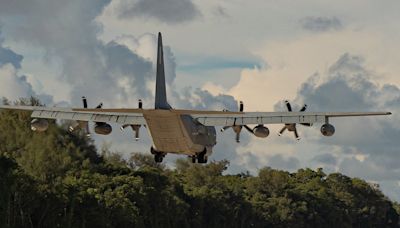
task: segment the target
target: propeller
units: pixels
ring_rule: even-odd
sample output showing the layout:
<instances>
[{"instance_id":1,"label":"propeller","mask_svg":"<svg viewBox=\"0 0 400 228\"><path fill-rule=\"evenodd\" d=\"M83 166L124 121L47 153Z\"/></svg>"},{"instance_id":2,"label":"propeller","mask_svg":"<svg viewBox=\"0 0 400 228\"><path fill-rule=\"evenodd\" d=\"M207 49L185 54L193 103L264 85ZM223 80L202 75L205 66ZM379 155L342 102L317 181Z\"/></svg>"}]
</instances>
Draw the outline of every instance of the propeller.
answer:
<instances>
[{"instance_id":1,"label":"propeller","mask_svg":"<svg viewBox=\"0 0 400 228\"><path fill-rule=\"evenodd\" d=\"M76 121L71 125L69 127L69 131L72 132L73 132L78 129L84 129L87 137L90 137L91 135L89 128L88 121ZM88 108L87 98L84 95L82 98L83 108L86 109ZM102 108L103 104L104 103L100 103L96 108Z\"/></svg>"},{"instance_id":2,"label":"propeller","mask_svg":"<svg viewBox=\"0 0 400 228\"><path fill-rule=\"evenodd\" d=\"M135 133L135 139L137 142L140 138L139 134L139 130L141 126L142 125L135 125L129 124L125 124L120 127L121 131L124 131L126 127L131 127L132 129ZM141 109L143 108L143 104L141 99L139 99L138 102L138 108Z\"/></svg>"},{"instance_id":3,"label":"propeller","mask_svg":"<svg viewBox=\"0 0 400 228\"><path fill-rule=\"evenodd\" d=\"M232 126L223 126L225 127L221 128L221 132L223 132L228 129L230 128L234 129L233 130L236 134L235 139L238 144L240 141L240 134L243 128L243 127L250 133L254 135L254 133L252 129L246 125L234 125ZM240 101L239 106L239 112L243 112L244 108L244 105L242 101Z\"/></svg>"},{"instance_id":4,"label":"propeller","mask_svg":"<svg viewBox=\"0 0 400 228\"><path fill-rule=\"evenodd\" d=\"M296 125L295 123L286 123L284 127L279 131L278 135L281 136L285 131L286 130L294 132L294 135L297 140L300 140L301 138L299 136ZM292 112L292 107L289 101L287 100L285 100L285 102L288 112ZM302 112L306 111L307 107L307 106L305 103L304 106L298 111L301 112ZM309 123L300 123L301 125L310 127L313 124Z\"/></svg>"}]
</instances>

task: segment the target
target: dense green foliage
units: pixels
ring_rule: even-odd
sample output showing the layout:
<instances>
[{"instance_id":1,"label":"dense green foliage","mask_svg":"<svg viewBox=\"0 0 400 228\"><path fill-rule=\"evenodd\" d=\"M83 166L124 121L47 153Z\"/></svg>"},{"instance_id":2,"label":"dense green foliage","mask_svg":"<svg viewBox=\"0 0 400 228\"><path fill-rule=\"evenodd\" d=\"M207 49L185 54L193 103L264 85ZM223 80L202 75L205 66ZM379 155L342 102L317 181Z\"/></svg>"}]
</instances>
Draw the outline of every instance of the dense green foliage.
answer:
<instances>
[{"instance_id":1,"label":"dense green foliage","mask_svg":"<svg viewBox=\"0 0 400 228\"><path fill-rule=\"evenodd\" d=\"M255 177L245 173L234 175L222 175L230 163L226 161L212 162L206 165L193 164L184 159L176 161L176 169L168 169L164 165L156 164L151 156L139 154L133 154L130 159L125 160L105 148L98 153L92 142L81 135L68 133L64 127L53 123L45 133L34 133L29 130L30 113L22 112L2 111L0 115L0 227L399 227L399 216L398 205L388 200L381 192L362 180L348 177L338 173L327 175L320 170L301 169L293 173L263 167Z\"/></svg>"}]
</instances>

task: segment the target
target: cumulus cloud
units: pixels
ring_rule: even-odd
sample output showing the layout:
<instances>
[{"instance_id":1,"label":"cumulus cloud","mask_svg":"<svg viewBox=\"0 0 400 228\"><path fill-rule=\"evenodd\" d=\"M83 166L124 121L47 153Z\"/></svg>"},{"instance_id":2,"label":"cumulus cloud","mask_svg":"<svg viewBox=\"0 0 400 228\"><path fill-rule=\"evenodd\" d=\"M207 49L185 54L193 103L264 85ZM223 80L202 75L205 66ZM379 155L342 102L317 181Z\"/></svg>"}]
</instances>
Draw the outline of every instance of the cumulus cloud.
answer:
<instances>
[{"instance_id":1,"label":"cumulus cloud","mask_svg":"<svg viewBox=\"0 0 400 228\"><path fill-rule=\"evenodd\" d=\"M23 56L14 52L14 51L9 48L5 47L4 46L4 40L1 36L1 29L0 32L0 67L2 67L7 64L11 64L15 69L17 69L21 68L21 63L23 59Z\"/></svg>"},{"instance_id":2,"label":"cumulus cloud","mask_svg":"<svg viewBox=\"0 0 400 228\"><path fill-rule=\"evenodd\" d=\"M32 86L27 77L27 76L18 74L18 71L12 64L8 63L0 67L0 97L4 97L12 101L18 100L20 98L25 98L33 96L40 99L43 103L48 104L53 104L53 97L47 94L39 94L35 92Z\"/></svg>"},{"instance_id":3,"label":"cumulus cloud","mask_svg":"<svg viewBox=\"0 0 400 228\"><path fill-rule=\"evenodd\" d=\"M62 74L58 77L71 87L71 103L81 106L80 97L84 95L88 97L89 105L94 106L100 102L104 102L104 107L136 107L138 98L143 99L145 108L152 108L154 104L155 71L157 36L147 33L139 36L123 35L106 42L101 41L98 37L102 27L94 21L109 2L93 0L85 1L69 1L37 0L33 2L25 3L18 1L11 1L1 7L1 16L24 18L24 20L4 20L6 24L13 27L7 35L16 39L46 50L46 59L53 59L61 66ZM175 89L176 67L175 58L171 48L167 44L164 48L165 67L168 99L173 107L190 108L214 108L218 110L237 108L237 103L232 96L222 95L215 96L204 90L190 87L185 88L181 91ZM133 141L130 133L122 135L113 133L110 137L94 136L99 146L105 141L113 142L113 149L125 153L131 153L132 149L143 152L147 151L151 143L149 138L143 129L143 140L138 143ZM42 8L36 5L47 5ZM174 159L172 155L166 159ZM32 6L32 10L25 10Z\"/></svg>"},{"instance_id":4,"label":"cumulus cloud","mask_svg":"<svg viewBox=\"0 0 400 228\"><path fill-rule=\"evenodd\" d=\"M12 30L9 35L45 50L47 54L47 59L52 59L61 65L62 73L60 78L71 87L71 102L80 105L80 96L87 96L92 106L102 101L109 107L116 106L136 106L137 98L151 98L151 92L146 85L149 81L155 79L151 60L147 59L132 51L125 45L112 41L105 43L96 38L102 27L93 20L102 12L104 7L108 5L110 1L62 1L39 0L29 3L17 1L11 1L1 7L2 14L9 17L22 18L25 19L12 21ZM33 10L25 11L27 4ZM45 5L47 7L39 7Z\"/></svg>"},{"instance_id":5,"label":"cumulus cloud","mask_svg":"<svg viewBox=\"0 0 400 228\"><path fill-rule=\"evenodd\" d=\"M228 13L226 8L220 5L219 5L216 7L215 8L213 12L214 14L215 15L219 17L226 18L230 18L230 17L229 13Z\"/></svg>"},{"instance_id":6,"label":"cumulus cloud","mask_svg":"<svg viewBox=\"0 0 400 228\"><path fill-rule=\"evenodd\" d=\"M161 22L171 24L176 24L193 20L200 16L201 14L195 4L190 0L165 0L161 1L155 0L122 0L118 8L118 13L120 18L126 18L141 17L147 19L155 19Z\"/></svg>"},{"instance_id":7,"label":"cumulus cloud","mask_svg":"<svg viewBox=\"0 0 400 228\"><path fill-rule=\"evenodd\" d=\"M1 96L6 97L11 100L18 100L19 98L32 96L34 93L32 89L32 86L27 82L27 78L24 76L18 76L16 70L13 65L9 64L7 64L1 67L0 68L0 90Z\"/></svg>"},{"instance_id":8,"label":"cumulus cloud","mask_svg":"<svg viewBox=\"0 0 400 228\"><path fill-rule=\"evenodd\" d=\"M397 181L400 174L400 164L396 161L400 160L400 145L398 140L400 136L399 115L400 108L399 104L400 91L397 86L389 84L380 85L376 82L377 74L365 66L365 62L362 57L348 54L343 54L329 69L326 75L320 75L319 80L313 77L303 84L298 93L297 101L305 101L311 104L311 110L332 111L390 111L394 114L389 117L375 117L332 119L331 121L335 126L337 131L334 137L328 139L318 138L313 139L314 143L341 147L337 159L324 155L314 157L314 161L325 162L327 166L337 161L337 170L352 176L362 177L375 182L388 181ZM384 191L387 185L381 185Z\"/></svg>"},{"instance_id":9,"label":"cumulus cloud","mask_svg":"<svg viewBox=\"0 0 400 228\"><path fill-rule=\"evenodd\" d=\"M272 167L272 168L288 170L292 171L297 170L300 166L300 160L295 157L285 157L281 155L277 154L268 158L268 165Z\"/></svg>"},{"instance_id":10,"label":"cumulus cloud","mask_svg":"<svg viewBox=\"0 0 400 228\"><path fill-rule=\"evenodd\" d=\"M275 134L271 134L265 143L252 137L248 144L239 148L235 158L237 163L250 167L259 167L266 164L280 164L281 160L273 158L280 154L285 161L297 159L299 163L294 162L290 165L280 167L290 170L290 166L299 167L323 167L326 172L343 172L348 175L364 178L370 181L381 183L381 187L384 192L397 192L398 195L390 195L399 200L400 190L388 189L398 178L400 171L400 166L397 162L400 158L400 145L398 141L400 137L400 116L396 113L400 112L400 90L397 85L386 83L377 83L382 78L370 64L364 56L345 53L337 56L336 60L320 69L317 60L313 70L310 63L309 72L315 72L306 79L294 77L292 70L290 76L286 76L291 68L296 66L297 58L285 63L280 70L275 70L281 61L271 61L271 68L261 71L244 72L241 81L233 91L252 91L248 88L269 88L267 92L286 91L287 82L280 82L282 76L287 80L306 80L298 87L292 103L296 111L304 102L309 105L308 111L393 111L393 116L375 117L333 118L329 121L337 128L334 137L322 137L317 127L312 127L309 131L299 125L299 131L303 139L299 142L294 142L291 135L285 135L279 138ZM286 110L282 102L276 99L273 106L275 110L280 111ZM265 104L259 98L263 96L259 93L255 96L248 96L261 105ZM281 126L268 125L272 133L279 131ZM263 76L269 78L269 82L265 82ZM273 86L280 87L281 89L273 88ZM286 53L284 48L281 53ZM283 99L288 98L282 95Z\"/></svg>"},{"instance_id":11,"label":"cumulus cloud","mask_svg":"<svg viewBox=\"0 0 400 228\"><path fill-rule=\"evenodd\" d=\"M0 42L0 67L3 66L8 63L12 64L14 67L14 68L18 69L21 68L21 62L23 58L23 56L15 53L11 49L7 48L1 46L1 39Z\"/></svg>"},{"instance_id":12,"label":"cumulus cloud","mask_svg":"<svg viewBox=\"0 0 400 228\"><path fill-rule=\"evenodd\" d=\"M14 51L9 48L3 47L3 42L0 38L0 96L4 97L12 101L17 100L20 98L24 98L33 96L43 100L41 101L50 104L54 102L52 96L45 94L37 94L32 87L32 85L29 81L28 77L24 75L19 75L18 71L21 67L23 56L14 52Z\"/></svg>"},{"instance_id":13,"label":"cumulus cloud","mask_svg":"<svg viewBox=\"0 0 400 228\"><path fill-rule=\"evenodd\" d=\"M303 29L306 30L314 32L323 32L333 30L339 30L343 28L343 26L341 22L338 18L334 17L307 17L300 19L300 23Z\"/></svg>"},{"instance_id":14,"label":"cumulus cloud","mask_svg":"<svg viewBox=\"0 0 400 228\"><path fill-rule=\"evenodd\" d=\"M337 164L337 160L332 154L324 153L326 154L321 154L314 157L313 160L313 161L327 165L335 165Z\"/></svg>"},{"instance_id":15,"label":"cumulus cloud","mask_svg":"<svg viewBox=\"0 0 400 228\"><path fill-rule=\"evenodd\" d=\"M138 98L144 99L145 108L153 104L157 37L152 34L146 34L136 37L129 35L118 37L106 43L99 40L97 36L101 30L101 25L95 23L95 19L111 1L68 1L37 0L31 3L32 10L23 10L30 4L17 1L11 1L1 7L0 12L9 17L24 18L24 23L13 23L13 35L18 39L40 47L47 51L47 59L54 59L61 63L62 71L61 78L71 86L71 102L80 105L80 97L84 95L88 97L90 103L94 105L103 101L106 107L127 106L135 107ZM228 97L214 97L205 91L187 88L182 94L174 93L172 89L176 75L176 67L175 58L170 47L164 46L164 52L167 84L169 85L168 92L172 105L175 101L177 106L189 108L194 106L189 103L183 103L185 99L199 99L199 104L206 105L214 102L221 103L222 98L228 98L231 105L235 99ZM196 9L191 1L186 1L167 4L163 1L161 4L171 6L181 6L189 9L191 15ZM149 1L143 2L139 1L137 6L144 7L152 5L159 10L165 8L155 4L156 2ZM178 9L178 13L168 11L164 16L168 14L176 15L185 10ZM222 105L215 105L211 105L222 109ZM47 5L43 9L37 5ZM67 20L61 15L68 15Z\"/></svg>"}]
</instances>

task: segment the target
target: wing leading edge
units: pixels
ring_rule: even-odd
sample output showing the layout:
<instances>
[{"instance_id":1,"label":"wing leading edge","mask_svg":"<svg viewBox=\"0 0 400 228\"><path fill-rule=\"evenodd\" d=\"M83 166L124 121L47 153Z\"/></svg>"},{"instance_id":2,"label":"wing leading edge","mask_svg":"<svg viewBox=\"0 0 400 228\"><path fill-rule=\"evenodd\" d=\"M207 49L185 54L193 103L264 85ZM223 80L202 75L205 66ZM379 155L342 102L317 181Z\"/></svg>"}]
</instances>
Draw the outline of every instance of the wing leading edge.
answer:
<instances>
[{"instance_id":1,"label":"wing leading edge","mask_svg":"<svg viewBox=\"0 0 400 228\"><path fill-rule=\"evenodd\" d=\"M207 126L230 126L239 125L262 124L272 124L317 123L324 123L328 122L329 118L344 117L368 116L391 115L391 112L306 112L258 112L236 113L232 113L222 112L209 114L206 112L200 113L202 112L194 113L192 111L191 115L200 123Z\"/></svg>"},{"instance_id":2,"label":"wing leading edge","mask_svg":"<svg viewBox=\"0 0 400 228\"><path fill-rule=\"evenodd\" d=\"M172 112L182 115L190 115L200 123L206 126L226 126L260 124L280 124L284 123L288 124L295 123L324 123L328 122L329 118L344 117L369 116L391 115L391 112L236 112L214 111L180 110L169 110ZM147 124L143 114L147 110L139 109L81 109L35 106L20 106L0 105L0 109L19 110L32 111L31 118L58 119L85 121L103 122L123 124Z\"/></svg>"},{"instance_id":3,"label":"wing leading edge","mask_svg":"<svg viewBox=\"0 0 400 228\"><path fill-rule=\"evenodd\" d=\"M142 113L144 111L140 109L84 109L60 108L56 107L30 106L18 106L0 105L0 109L32 111L31 118L56 119L60 119L82 121L106 122L111 123L126 124L141 125L146 124L145 120Z\"/></svg>"}]
</instances>

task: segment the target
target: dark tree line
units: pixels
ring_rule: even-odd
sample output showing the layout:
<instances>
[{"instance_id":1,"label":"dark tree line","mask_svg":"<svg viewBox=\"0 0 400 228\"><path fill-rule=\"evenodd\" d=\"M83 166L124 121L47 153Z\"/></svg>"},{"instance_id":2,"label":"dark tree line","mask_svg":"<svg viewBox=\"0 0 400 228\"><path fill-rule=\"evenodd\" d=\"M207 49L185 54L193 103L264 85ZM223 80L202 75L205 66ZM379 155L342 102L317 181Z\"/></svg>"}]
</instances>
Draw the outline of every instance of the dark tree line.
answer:
<instances>
[{"instance_id":1,"label":"dark tree line","mask_svg":"<svg viewBox=\"0 0 400 228\"><path fill-rule=\"evenodd\" d=\"M301 169L294 173L271 169L267 167L260 170L256 177L245 173L230 175L223 174L229 165L228 161L212 162L206 165L193 164L185 159L177 160L175 169L169 169L162 165L154 163L153 157L141 154L133 154L127 161L106 149L98 152L91 141L79 134L70 134L63 125L51 124L47 132L35 133L30 131L30 113L13 111L1 111L0 116L0 227L399 227L399 206L384 196L380 191L361 179L348 177L339 173L326 175L322 170ZM27 100L21 103L36 102Z\"/></svg>"}]
</instances>

